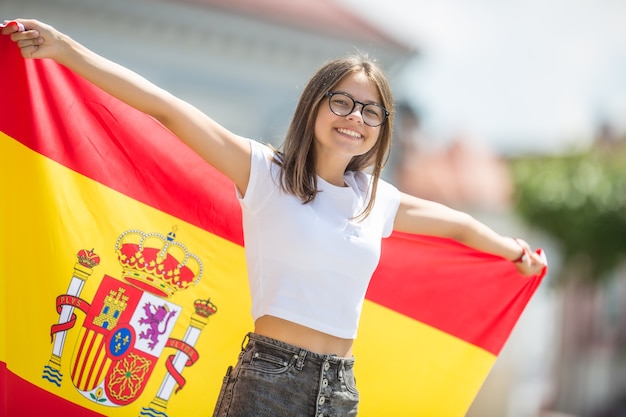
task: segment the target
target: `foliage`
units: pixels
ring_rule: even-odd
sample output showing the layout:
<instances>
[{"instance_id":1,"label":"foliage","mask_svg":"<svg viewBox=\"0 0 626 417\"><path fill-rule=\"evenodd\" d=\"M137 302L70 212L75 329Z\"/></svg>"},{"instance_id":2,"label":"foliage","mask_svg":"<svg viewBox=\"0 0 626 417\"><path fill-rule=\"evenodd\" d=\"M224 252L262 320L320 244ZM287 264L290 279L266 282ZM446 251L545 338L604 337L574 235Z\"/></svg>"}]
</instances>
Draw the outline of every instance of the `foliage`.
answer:
<instances>
[{"instance_id":1,"label":"foliage","mask_svg":"<svg viewBox=\"0 0 626 417\"><path fill-rule=\"evenodd\" d=\"M548 233L561 245L565 262L575 262L584 259L588 260L591 273L590 279L596 282L606 278L609 274L626 255L626 146L623 142L618 146L613 146L609 149L592 148L586 152L556 157L524 157L512 161L513 175L517 196L516 209L526 222Z\"/></svg>"}]
</instances>

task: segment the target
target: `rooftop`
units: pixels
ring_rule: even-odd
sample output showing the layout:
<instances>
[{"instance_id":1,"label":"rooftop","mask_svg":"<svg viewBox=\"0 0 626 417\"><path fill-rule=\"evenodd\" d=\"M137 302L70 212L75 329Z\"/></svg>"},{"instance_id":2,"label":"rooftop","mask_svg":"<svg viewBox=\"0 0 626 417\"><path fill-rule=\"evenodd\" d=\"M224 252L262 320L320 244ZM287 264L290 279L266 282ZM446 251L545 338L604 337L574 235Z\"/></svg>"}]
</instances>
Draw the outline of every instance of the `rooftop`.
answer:
<instances>
[{"instance_id":1,"label":"rooftop","mask_svg":"<svg viewBox=\"0 0 626 417\"><path fill-rule=\"evenodd\" d=\"M219 9L268 21L287 26L291 26L315 32L359 40L396 49L402 49L408 52L413 48L388 34L353 13L335 0L297 0L293 1L277 0L185 0L186 2Z\"/></svg>"}]
</instances>

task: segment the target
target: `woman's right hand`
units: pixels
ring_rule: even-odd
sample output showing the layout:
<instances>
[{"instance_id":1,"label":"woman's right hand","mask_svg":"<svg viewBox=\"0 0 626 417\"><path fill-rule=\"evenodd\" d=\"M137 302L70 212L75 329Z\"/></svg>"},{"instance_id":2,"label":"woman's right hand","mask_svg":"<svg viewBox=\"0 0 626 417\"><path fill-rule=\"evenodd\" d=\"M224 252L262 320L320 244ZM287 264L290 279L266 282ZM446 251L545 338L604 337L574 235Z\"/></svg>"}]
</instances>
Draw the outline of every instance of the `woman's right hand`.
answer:
<instances>
[{"instance_id":1,"label":"woman's right hand","mask_svg":"<svg viewBox=\"0 0 626 417\"><path fill-rule=\"evenodd\" d=\"M32 59L46 58L57 59L63 44L62 40L64 36L51 26L35 20L29 19L16 19L16 20L4 22L6 26L2 28L1 33L4 35L9 35L13 41L17 44L24 58ZM22 31L18 24L10 24L14 22L21 24L25 30Z\"/></svg>"}]
</instances>

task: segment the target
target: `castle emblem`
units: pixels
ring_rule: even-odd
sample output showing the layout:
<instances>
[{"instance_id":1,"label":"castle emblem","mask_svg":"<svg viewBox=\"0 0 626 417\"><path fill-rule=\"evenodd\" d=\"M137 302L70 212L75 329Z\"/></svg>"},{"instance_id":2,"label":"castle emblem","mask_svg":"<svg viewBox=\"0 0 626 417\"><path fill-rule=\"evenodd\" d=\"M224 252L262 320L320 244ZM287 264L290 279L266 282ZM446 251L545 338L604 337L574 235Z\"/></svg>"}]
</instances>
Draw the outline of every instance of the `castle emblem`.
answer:
<instances>
[{"instance_id":1,"label":"castle emblem","mask_svg":"<svg viewBox=\"0 0 626 417\"><path fill-rule=\"evenodd\" d=\"M166 366L166 373L160 388L151 401L142 411L142 415L166 415L167 404L172 393L183 388L186 382L182 374L185 367L193 365L200 357L194 347L210 316L216 313L217 307L208 299L195 300L192 314L183 339L171 337L184 309L170 300L177 291L183 291L197 284L203 273L202 261L177 240L174 231L165 236L158 233L146 233L135 229L121 233L115 244L115 253L122 268L121 279L104 274L92 302L80 298L84 285L100 262L100 257L92 250L81 249L77 254L77 259L67 293L57 297L58 322L50 327L53 345L51 357L43 372L43 378L60 387L66 371L77 390L88 399L102 406L118 407L127 405L137 400L143 393L156 366ZM72 354L69 369L61 366L68 333L75 326L77 309L86 315ZM174 352L160 365L160 359L168 349Z\"/></svg>"}]
</instances>

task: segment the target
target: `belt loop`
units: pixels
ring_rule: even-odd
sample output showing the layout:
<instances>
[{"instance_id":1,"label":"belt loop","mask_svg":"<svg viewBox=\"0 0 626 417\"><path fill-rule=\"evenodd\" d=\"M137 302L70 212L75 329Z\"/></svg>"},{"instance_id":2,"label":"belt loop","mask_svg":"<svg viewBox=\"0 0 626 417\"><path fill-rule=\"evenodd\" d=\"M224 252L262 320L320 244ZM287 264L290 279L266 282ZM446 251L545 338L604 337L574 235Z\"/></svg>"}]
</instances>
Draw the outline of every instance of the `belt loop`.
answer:
<instances>
[{"instance_id":1,"label":"belt loop","mask_svg":"<svg viewBox=\"0 0 626 417\"><path fill-rule=\"evenodd\" d=\"M304 363L307 353L307 351L303 349L301 349L297 355L297 359L296 364L295 366L298 371L301 371L303 369Z\"/></svg>"},{"instance_id":2,"label":"belt loop","mask_svg":"<svg viewBox=\"0 0 626 417\"><path fill-rule=\"evenodd\" d=\"M344 359L340 359L340 362L338 368L338 374L337 376L340 382L344 380L345 370L345 363Z\"/></svg>"},{"instance_id":3,"label":"belt loop","mask_svg":"<svg viewBox=\"0 0 626 417\"><path fill-rule=\"evenodd\" d=\"M244 337L242 341L241 348L242 351L245 350L246 347L250 340L250 333L247 333Z\"/></svg>"}]
</instances>

